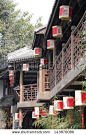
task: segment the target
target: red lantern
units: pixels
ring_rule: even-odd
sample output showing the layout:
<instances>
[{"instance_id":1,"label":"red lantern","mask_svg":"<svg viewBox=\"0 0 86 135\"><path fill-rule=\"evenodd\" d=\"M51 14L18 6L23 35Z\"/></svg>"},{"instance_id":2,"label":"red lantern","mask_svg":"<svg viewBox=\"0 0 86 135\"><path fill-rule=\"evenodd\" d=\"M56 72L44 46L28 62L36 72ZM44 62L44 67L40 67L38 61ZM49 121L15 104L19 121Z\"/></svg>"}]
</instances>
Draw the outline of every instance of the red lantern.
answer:
<instances>
[{"instance_id":1,"label":"red lantern","mask_svg":"<svg viewBox=\"0 0 86 135\"><path fill-rule=\"evenodd\" d=\"M19 120L19 113L15 113L15 120Z\"/></svg>"},{"instance_id":2,"label":"red lantern","mask_svg":"<svg viewBox=\"0 0 86 135\"><path fill-rule=\"evenodd\" d=\"M46 117L46 111L42 111L42 117Z\"/></svg>"},{"instance_id":3,"label":"red lantern","mask_svg":"<svg viewBox=\"0 0 86 135\"><path fill-rule=\"evenodd\" d=\"M75 93L75 106L86 106L86 92L84 91L83 93L82 90L76 90Z\"/></svg>"},{"instance_id":4,"label":"red lantern","mask_svg":"<svg viewBox=\"0 0 86 135\"><path fill-rule=\"evenodd\" d=\"M9 80L15 80L15 76L9 76Z\"/></svg>"},{"instance_id":5,"label":"red lantern","mask_svg":"<svg viewBox=\"0 0 86 135\"><path fill-rule=\"evenodd\" d=\"M28 71L29 69L29 64L23 64L23 68L22 71Z\"/></svg>"},{"instance_id":6,"label":"red lantern","mask_svg":"<svg viewBox=\"0 0 86 135\"><path fill-rule=\"evenodd\" d=\"M54 110L59 111L63 111L63 101L61 100L57 100L55 101L54 102Z\"/></svg>"},{"instance_id":7,"label":"red lantern","mask_svg":"<svg viewBox=\"0 0 86 135\"><path fill-rule=\"evenodd\" d=\"M41 57L42 53L42 49L37 47L38 48L34 48L34 56L37 57Z\"/></svg>"},{"instance_id":8,"label":"red lantern","mask_svg":"<svg viewBox=\"0 0 86 135\"><path fill-rule=\"evenodd\" d=\"M58 114L56 113L58 112L54 110L54 106L52 105L50 105L49 110L49 114L52 115Z\"/></svg>"},{"instance_id":9,"label":"red lantern","mask_svg":"<svg viewBox=\"0 0 86 135\"><path fill-rule=\"evenodd\" d=\"M13 70L9 70L9 76L15 76L15 71Z\"/></svg>"},{"instance_id":10,"label":"red lantern","mask_svg":"<svg viewBox=\"0 0 86 135\"><path fill-rule=\"evenodd\" d=\"M56 48L56 41L51 39L49 40L47 40L47 49L51 49L51 50Z\"/></svg>"},{"instance_id":11,"label":"red lantern","mask_svg":"<svg viewBox=\"0 0 86 135\"><path fill-rule=\"evenodd\" d=\"M40 61L41 66L42 65L46 65L47 63L47 59L41 58Z\"/></svg>"},{"instance_id":12,"label":"red lantern","mask_svg":"<svg viewBox=\"0 0 86 135\"><path fill-rule=\"evenodd\" d=\"M15 80L10 80L10 84L15 82Z\"/></svg>"},{"instance_id":13,"label":"red lantern","mask_svg":"<svg viewBox=\"0 0 86 135\"><path fill-rule=\"evenodd\" d=\"M63 26L53 26L52 29L52 35L54 38L58 38L63 36L62 27Z\"/></svg>"},{"instance_id":14,"label":"red lantern","mask_svg":"<svg viewBox=\"0 0 86 135\"><path fill-rule=\"evenodd\" d=\"M73 101L73 97L71 96L67 97L63 97L63 109L74 109Z\"/></svg>"},{"instance_id":15,"label":"red lantern","mask_svg":"<svg viewBox=\"0 0 86 135\"><path fill-rule=\"evenodd\" d=\"M40 117L36 115L35 116L35 112L32 112L32 118L35 119Z\"/></svg>"},{"instance_id":16,"label":"red lantern","mask_svg":"<svg viewBox=\"0 0 86 135\"><path fill-rule=\"evenodd\" d=\"M60 5L59 15L59 19L64 20L70 20L72 17L72 8L70 6L62 5L61 7Z\"/></svg>"}]
</instances>

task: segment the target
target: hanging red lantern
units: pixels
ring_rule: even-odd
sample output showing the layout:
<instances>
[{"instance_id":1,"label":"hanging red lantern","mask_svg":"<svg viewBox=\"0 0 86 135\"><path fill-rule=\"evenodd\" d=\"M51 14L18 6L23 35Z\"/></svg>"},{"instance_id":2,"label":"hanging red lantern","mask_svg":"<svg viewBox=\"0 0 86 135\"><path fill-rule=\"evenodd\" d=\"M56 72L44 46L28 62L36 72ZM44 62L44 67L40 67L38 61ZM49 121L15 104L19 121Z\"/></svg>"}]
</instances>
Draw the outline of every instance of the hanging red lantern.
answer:
<instances>
[{"instance_id":1,"label":"hanging red lantern","mask_svg":"<svg viewBox=\"0 0 86 135\"><path fill-rule=\"evenodd\" d=\"M29 71L29 64L23 64L22 72L23 71Z\"/></svg>"},{"instance_id":2,"label":"hanging red lantern","mask_svg":"<svg viewBox=\"0 0 86 135\"><path fill-rule=\"evenodd\" d=\"M54 38L58 38L63 37L62 26L60 26L56 25L58 26L53 26L52 29L52 35Z\"/></svg>"},{"instance_id":3,"label":"hanging red lantern","mask_svg":"<svg viewBox=\"0 0 86 135\"><path fill-rule=\"evenodd\" d=\"M15 71L13 70L9 70L9 76L15 76Z\"/></svg>"},{"instance_id":4,"label":"hanging red lantern","mask_svg":"<svg viewBox=\"0 0 86 135\"><path fill-rule=\"evenodd\" d=\"M49 110L49 114L52 115L58 114L56 113L58 112L54 110L54 106L52 105L50 105Z\"/></svg>"},{"instance_id":5,"label":"hanging red lantern","mask_svg":"<svg viewBox=\"0 0 86 135\"><path fill-rule=\"evenodd\" d=\"M42 113L42 117L46 117L46 111L43 110Z\"/></svg>"},{"instance_id":6,"label":"hanging red lantern","mask_svg":"<svg viewBox=\"0 0 86 135\"><path fill-rule=\"evenodd\" d=\"M40 61L41 66L42 65L46 65L47 63L47 59L41 58Z\"/></svg>"},{"instance_id":7,"label":"hanging red lantern","mask_svg":"<svg viewBox=\"0 0 86 135\"><path fill-rule=\"evenodd\" d=\"M14 85L15 82L16 81L11 79L10 81L10 85L12 82Z\"/></svg>"},{"instance_id":8,"label":"hanging red lantern","mask_svg":"<svg viewBox=\"0 0 86 135\"><path fill-rule=\"evenodd\" d=\"M41 57L42 55L42 49L38 47L34 48L34 56L37 57Z\"/></svg>"},{"instance_id":9,"label":"hanging red lantern","mask_svg":"<svg viewBox=\"0 0 86 135\"><path fill-rule=\"evenodd\" d=\"M9 76L9 80L15 80L15 76Z\"/></svg>"},{"instance_id":10,"label":"hanging red lantern","mask_svg":"<svg viewBox=\"0 0 86 135\"><path fill-rule=\"evenodd\" d=\"M63 111L63 101L61 100L55 100L54 103L54 110L59 111Z\"/></svg>"},{"instance_id":11,"label":"hanging red lantern","mask_svg":"<svg viewBox=\"0 0 86 135\"><path fill-rule=\"evenodd\" d=\"M75 90L75 106L86 106L86 92L84 90L82 93L82 90Z\"/></svg>"},{"instance_id":12,"label":"hanging red lantern","mask_svg":"<svg viewBox=\"0 0 86 135\"><path fill-rule=\"evenodd\" d=\"M19 120L19 113L15 113L15 120Z\"/></svg>"},{"instance_id":13,"label":"hanging red lantern","mask_svg":"<svg viewBox=\"0 0 86 135\"><path fill-rule=\"evenodd\" d=\"M63 97L63 109L74 109L73 101L73 97L71 96L67 97Z\"/></svg>"},{"instance_id":14,"label":"hanging red lantern","mask_svg":"<svg viewBox=\"0 0 86 135\"><path fill-rule=\"evenodd\" d=\"M56 49L56 41L52 39L48 40L47 41L47 49L52 49L50 50Z\"/></svg>"},{"instance_id":15,"label":"hanging red lantern","mask_svg":"<svg viewBox=\"0 0 86 135\"><path fill-rule=\"evenodd\" d=\"M60 5L59 14L59 19L64 20L70 20L72 17L72 8L70 6L62 5L61 7Z\"/></svg>"},{"instance_id":16,"label":"hanging red lantern","mask_svg":"<svg viewBox=\"0 0 86 135\"><path fill-rule=\"evenodd\" d=\"M36 113L34 112L32 112L32 118L34 119L39 118L39 116L34 114Z\"/></svg>"}]
</instances>

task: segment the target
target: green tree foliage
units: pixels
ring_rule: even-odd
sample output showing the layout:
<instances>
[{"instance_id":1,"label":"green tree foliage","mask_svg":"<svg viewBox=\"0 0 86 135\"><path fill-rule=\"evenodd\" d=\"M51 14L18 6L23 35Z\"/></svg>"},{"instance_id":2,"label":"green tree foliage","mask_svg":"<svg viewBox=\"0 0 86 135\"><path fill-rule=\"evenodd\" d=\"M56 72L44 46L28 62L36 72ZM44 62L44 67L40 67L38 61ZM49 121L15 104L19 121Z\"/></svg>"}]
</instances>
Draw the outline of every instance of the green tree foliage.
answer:
<instances>
[{"instance_id":1,"label":"green tree foliage","mask_svg":"<svg viewBox=\"0 0 86 135\"><path fill-rule=\"evenodd\" d=\"M15 6L16 8L17 4L13 4L15 3L11 0L0 0L0 55L7 55L8 53L23 47L26 46L31 45L32 43L33 35L35 28L37 28L41 26L42 26L42 25L41 21L42 17L39 17L38 20L37 20L35 25L31 24L31 19L33 15L34 14L29 14L29 12L22 12L19 10L15 11Z\"/></svg>"},{"instance_id":2,"label":"green tree foliage","mask_svg":"<svg viewBox=\"0 0 86 135\"><path fill-rule=\"evenodd\" d=\"M80 112L77 108L76 106L76 109L72 110L71 109L71 122L69 122L69 114L70 110L69 112L68 110L66 116L62 116L60 119L60 123L59 120L59 113L61 112L59 112L55 115L53 116L49 115L49 111L45 108L43 107L42 109L46 111L46 117L44 118L40 117L35 120L33 124L34 126L35 124L38 128L38 124L40 129L41 126L43 129L81 129L82 127L82 121L81 117Z\"/></svg>"}]
</instances>

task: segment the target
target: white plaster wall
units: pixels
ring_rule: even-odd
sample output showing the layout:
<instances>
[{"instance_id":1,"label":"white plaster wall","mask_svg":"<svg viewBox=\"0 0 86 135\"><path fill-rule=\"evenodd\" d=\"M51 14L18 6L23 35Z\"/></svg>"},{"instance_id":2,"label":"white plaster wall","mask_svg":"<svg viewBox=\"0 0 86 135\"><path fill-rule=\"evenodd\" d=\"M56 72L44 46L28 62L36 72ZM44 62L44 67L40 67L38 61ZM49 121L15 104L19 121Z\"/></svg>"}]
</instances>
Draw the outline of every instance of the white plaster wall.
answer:
<instances>
[{"instance_id":1,"label":"white plaster wall","mask_svg":"<svg viewBox=\"0 0 86 135\"><path fill-rule=\"evenodd\" d=\"M3 80L0 80L0 100L3 96Z\"/></svg>"}]
</instances>

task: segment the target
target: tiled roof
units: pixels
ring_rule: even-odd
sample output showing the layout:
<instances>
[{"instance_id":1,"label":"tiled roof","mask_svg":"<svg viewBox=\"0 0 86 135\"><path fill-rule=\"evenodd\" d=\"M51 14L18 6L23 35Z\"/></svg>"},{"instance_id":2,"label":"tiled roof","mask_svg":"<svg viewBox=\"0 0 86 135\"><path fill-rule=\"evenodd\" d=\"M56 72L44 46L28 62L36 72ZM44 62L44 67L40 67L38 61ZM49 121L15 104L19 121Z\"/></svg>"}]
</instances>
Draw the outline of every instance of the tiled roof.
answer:
<instances>
[{"instance_id":1,"label":"tiled roof","mask_svg":"<svg viewBox=\"0 0 86 135\"><path fill-rule=\"evenodd\" d=\"M34 58L35 57L34 54L34 50L31 49L31 46L27 46L27 47L22 48L13 52L8 54L8 61L13 61L26 59L30 58Z\"/></svg>"}]
</instances>

